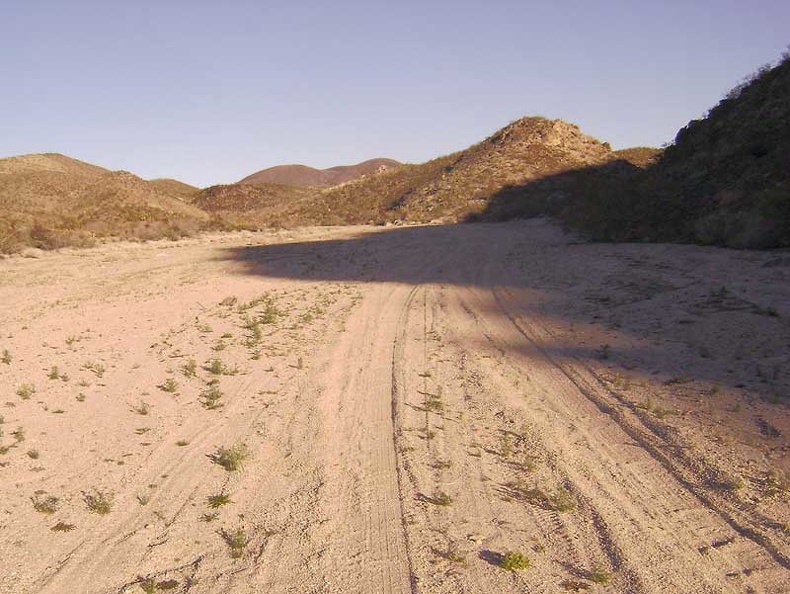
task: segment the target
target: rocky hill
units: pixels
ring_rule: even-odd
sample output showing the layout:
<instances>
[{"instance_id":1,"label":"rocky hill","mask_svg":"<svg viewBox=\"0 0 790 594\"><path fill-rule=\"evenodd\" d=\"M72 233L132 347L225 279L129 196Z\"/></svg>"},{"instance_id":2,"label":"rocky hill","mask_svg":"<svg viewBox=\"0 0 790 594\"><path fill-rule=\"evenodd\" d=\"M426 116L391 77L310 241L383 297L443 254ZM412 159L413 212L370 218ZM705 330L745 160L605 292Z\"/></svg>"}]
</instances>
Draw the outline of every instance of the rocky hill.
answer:
<instances>
[{"instance_id":1,"label":"rocky hill","mask_svg":"<svg viewBox=\"0 0 790 594\"><path fill-rule=\"evenodd\" d=\"M184 201L184 183L174 190L174 181L147 182L128 172L111 171L58 154L36 154L0 159L0 252L11 252L26 246L53 248L68 245L88 245L99 237L148 238L181 236L198 230L207 223L210 215Z\"/></svg>"},{"instance_id":2,"label":"rocky hill","mask_svg":"<svg viewBox=\"0 0 790 594\"><path fill-rule=\"evenodd\" d=\"M287 224L338 224L403 221L424 222L435 220L455 222L484 213L490 199L505 187L522 184L545 177L585 167L607 163L618 158L608 145L581 133L577 126L558 120L533 117L524 118L510 124L483 141L464 150L417 165L404 165L396 169L324 190L312 200L297 202L279 214Z\"/></svg>"},{"instance_id":3,"label":"rocky hill","mask_svg":"<svg viewBox=\"0 0 790 594\"><path fill-rule=\"evenodd\" d=\"M238 184L259 184L263 183L298 186L327 187L345 183L361 177L382 172L398 167L402 164L392 159L382 158L375 158L355 165L337 166L326 169L317 169L303 165L282 165L264 169L242 179Z\"/></svg>"},{"instance_id":4,"label":"rocky hill","mask_svg":"<svg viewBox=\"0 0 790 594\"><path fill-rule=\"evenodd\" d=\"M576 125L532 116L513 122L481 142L458 152L415 166L377 158L356 166L323 169L320 184L333 183L364 171L375 171L348 181L326 187L261 182L266 175L250 176L245 183L216 186L200 190L172 179L144 181L128 172L113 172L60 155L29 155L0 161L0 251L13 251L21 246L52 247L89 244L94 238L112 236L133 238L176 237L202 229L257 229L269 226L281 226L432 221L453 222L482 218L495 220L548 212L545 204L558 194L557 180L573 177L578 172L593 168L630 167L647 162L656 156L653 148L613 152L608 145L582 133ZM521 196L510 189L543 185L538 208L523 209ZM267 175L300 173L311 168L288 166L268 170ZM298 177L303 183L309 176Z\"/></svg>"},{"instance_id":5,"label":"rocky hill","mask_svg":"<svg viewBox=\"0 0 790 594\"><path fill-rule=\"evenodd\" d=\"M491 220L548 213L593 239L611 241L653 241L690 242L742 248L790 247L790 54L776 65L764 68L732 91L702 119L693 121L678 132L674 142L659 155L633 150L614 153L620 160L611 163L582 168L505 188L490 200L481 217Z\"/></svg>"}]
</instances>

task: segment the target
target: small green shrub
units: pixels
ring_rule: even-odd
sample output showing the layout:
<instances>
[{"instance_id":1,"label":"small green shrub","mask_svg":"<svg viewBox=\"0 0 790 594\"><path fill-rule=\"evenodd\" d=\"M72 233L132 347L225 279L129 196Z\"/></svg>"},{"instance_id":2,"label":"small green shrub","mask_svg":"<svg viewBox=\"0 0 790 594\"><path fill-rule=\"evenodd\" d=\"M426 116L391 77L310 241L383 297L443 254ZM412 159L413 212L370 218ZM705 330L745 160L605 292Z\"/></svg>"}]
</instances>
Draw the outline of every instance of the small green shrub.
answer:
<instances>
[{"instance_id":1,"label":"small green shrub","mask_svg":"<svg viewBox=\"0 0 790 594\"><path fill-rule=\"evenodd\" d=\"M75 529L75 525L66 523L60 521L49 529L52 531L57 532L69 532Z\"/></svg>"},{"instance_id":2,"label":"small green shrub","mask_svg":"<svg viewBox=\"0 0 790 594\"><path fill-rule=\"evenodd\" d=\"M2 353L2 357L0 357L0 362L1 362L8 365L11 363L12 359L10 352L6 349L4 349Z\"/></svg>"},{"instance_id":3,"label":"small green shrub","mask_svg":"<svg viewBox=\"0 0 790 594\"><path fill-rule=\"evenodd\" d=\"M253 348L259 344L263 337L263 332L258 322L253 322L246 326L249 332L245 337L244 345L249 348Z\"/></svg>"},{"instance_id":4,"label":"small green shrub","mask_svg":"<svg viewBox=\"0 0 790 594\"><path fill-rule=\"evenodd\" d=\"M433 412L439 415L444 409L444 403L443 405L441 394L426 394L424 404L424 408L426 412Z\"/></svg>"},{"instance_id":5,"label":"small green shrub","mask_svg":"<svg viewBox=\"0 0 790 594\"><path fill-rule=\"evenodd\" d=\"M83 369L90 371L98 378L102 378L106 370L105 366L103 364L97 363L88 362L83 365Z\"/></svg>"},{"instance_id":6,"label":"small green shrub","mask_svg":"<svg viewBox=\"0 0 790 594\"><path fill-rule=\"evenodd\" d=\"M60 378L60 374L57 366L52 366L50 371L47 377L51 380L56 380Z\"/></svg>"},{"instance_id":7,"label":"small green shrub","mask_svg":"<svg viewBox=\"0 0 790 594\"><path fill-rule=\"evenodd\" d=\"M36 393L36 387L32 384L27 383L19 386L16 392L19 397L24 400L30 399L32 395Z\"/></svg>"},{"instance_id":8,"label":"small green shrub","mask_svg":"<svg viewBox=\"0 0 790 594\"><path fill-rule=\"evenodd\" d=\"M174 378L167 378L163 383L158 386L158 388L165 392L170 393L175 393L178 388L178 384Z\"/></svg>"},{"instance_id":9,"label":"small green shrub","mask_svg":"<svg viewBox=\"0 0 790 594\"><path fill-rule=\"evenodd\" d=\"M610 573L600 567L595 567L587 573L587 578L594 583L601 585L607 584L611 581L612 577Z\"/></svg>"},{"instance_id":10,"label":"small green shrub","mask_svg":"<svg viewBox=\"0 0 790 594\"><path fill-rule=\"evenodd\" d=\"M239 371L237 367L230 368L223 364L223 362L219 359L215 358L206 363L202 368L213 375L236 375Z\"/></svg>"},{"instance_id":11,"label":"small green shrub","mask_svg":"<svg viewBox=\"0 0 790 594\"><path fill-rule=\"evenodd\" d=\"M275 323L282 313L272 301L266 303L264 311L260 317L260 322L263 324L271 324Z\"/></svg>"},{"instance_id":12,"label":"small green shrub","mask_svg":"<svg viewBox=\"0 0 790 594\"><path fill-rule=\"evenodd\" d=\"M232 503L231 499L228 495L224 493L218 494L207 497L207 504L209 508L215 509L219 508L225 505Z\"/></svg>"},{"instance_id":13,"label":"small green shrub","mask_svg":"<svg viewBox=\"0 0 790 594\"><path fill-rule=\"evenodd\" d=\"M500 445L499 452L500 456L504 459L508 459L513 453L514 449L512 442L511 437L509 433L503 433L500 439Z\"/></svg>"},{"instance_id":14,"label":"small green shrub","mask_svg":"<svg viewBox=\"0 0 790 594\"><path fill-rule=\"evenodd\" d=\"M233 558L239 558L243 556L245 549L249 542L249 540L243 528L239 527L232 531L221 530L220 534L223 539L230 550L230 556Z\"/></svg>"},{"instance_id":15,"label":"small green shrub","mask_svg":"<svg viewBox=\"0 0 790 594\"><path fill-rule=\"evenodd\" d=\"M88 509L92 512L101 515L105 515L111 512L114 502L114 494L110 492L95 489L90 492L83 492L83 499Z\"/></svg>"},{"instance_id":16,"label":"small green shrub","mask_svg":"<svg viewBox=\"0 0 790 594\"><path fill-rule=\"evenodd\" d=\"M209 456L212 462L220 466L229 472L236 471L241 469L245 460L250 456L250 451L247 445L243 443L238 444L229 448L223 447L218 447L214 453Z\"/></svg>"},{"instance_id":17,"label":"small green shrub","mask_svg":"<svg viewBox=\"0 0 790 594\"><path fill-rule=\"evenodd\" d=\"M150 413L151 407L147 402L141 401L138 405L131 407L131 411L136 413L142 416L146 416Z\"/></svg>"},{"instance_id":18,"label":"small green shrub","mask_svg":"<svg viewBox=\"0 0 790 594\"><path fill-rule=\"evenodd\" d=\"M433 505L445 507L451 505L453 501L452 497L446 493L442 491L438 491L432 497L422 496L422 500Z\"/></svg>"},{"instance_id":19,"label":"small green shrub","mask_svg":"<svg viewBox=\"0 0 790 594\"><path fill-rule=\"evenodd\" d=\"M206 390L201 393L200 398L201 404L208 410L217 410L223 407L223 403L220 402L223 395L222 393L216 385L212 385Z\"/></svg>"},{"instance_id":20,"label":"small green shrub","mask_svg":"<svg viewBox=\"0 0 790 594\"><path fill-rule=\"evenodd\" d=\"M511 551L503 555L499 562L499 566L504 569L510 571L514 571L527 569L530 565L530 560L522 553L515 551Z\"/></svg>"},{"instance_id":21,"label":"small green shrub","mask_svg":"<svg viewBox=\"0 0 790 594\"><path fill-rule=\"evenodd\" d=\"M53 514L59 509L59 499L58 497L37 492L31 499L34 508L37 512L49 515Z\"/></svg>"},{"instance_id":22,"label":"small green shrub","mask_svg":"<svg viewBox=\"0 0 790 594\"><path fill-rule=\"evenodd\" d=\"M553 492L548 492L536 487L533 488L517 490L517 496L534 505L543 509L559 512L569 512L576 508L576 502L572 493L565 489L559 489Z\"/></svg>"},{"instance_id":23,"label":"small green shrub","mask_svg":"<svg viewBox=\"0 0 790 594\"><path fill-rule=\"evenodd\" d=\"M181 370L183 375L188 378L192 378L196 376L197 366L195 359L190 359L182 366Z\"/></svg>"}]
</instances>

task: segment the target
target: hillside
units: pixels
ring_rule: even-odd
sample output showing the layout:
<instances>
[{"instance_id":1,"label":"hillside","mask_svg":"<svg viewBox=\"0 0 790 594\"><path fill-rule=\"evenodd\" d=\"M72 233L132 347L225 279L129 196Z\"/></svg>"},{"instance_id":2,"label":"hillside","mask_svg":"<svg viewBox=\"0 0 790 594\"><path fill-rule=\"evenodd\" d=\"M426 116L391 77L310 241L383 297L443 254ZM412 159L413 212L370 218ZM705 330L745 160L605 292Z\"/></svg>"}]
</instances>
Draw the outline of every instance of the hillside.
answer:
<instances>
[{"instance_id":1,"label":"hillside","mask_svg":"<svg viewBox=\"0 0 790 594\"><path fill-rule=\"evenodd\" d=\"M259 229L279 225L281 214L296 203L308 201L315 196L316 190L309 187L269 183L243 184L236 184L212 186L198 192L191 200L192 205L203 210L212 216L216 226L227 229Z\"/></svg>"},{"instance_id":2,"label":"hillside","mask_svg":"<svg viewBox=\"0 0 790 594\"><path fill-rule=\"evenodd\" d=\"M191 202L200 191L200 188L195 187L175 179L167 178L151 179L149 183L165 194L178 197L187 202Z\"/></svg>"},{"instance_id":3,"label":"hillside","mask_svg":"<svg viewBox=\"0 0 790 594\"><path fill-rule=\"evenodd\" d=\"M669 235L669 239L682 239L741 247L790 246L790 53L776 67L760 69L751 80L736 87L701 120L694 120L678 132L673 145L668 148L650 171L642 191L654 199L677 208L690 224L680 228L677 236Z\"/></svg>"},{"instance_id":4,"label":"hillside","mask_svg":"<svg viewBox=\"0 0 790 594\"><path fill-rule=\"evenodd\" d=\"M453 222L477 215L485 210L489 200L505 187L584 167L606 163L616 158L609 146L581 133L577 126L558 120L534 117L521 119L505 127L483 141L464 150L417 165L404 165L394 170L324 190L314 200L299 202L286 209L282 216L291 224L329 224L380 223L399 220L422 222L437 220Z\"/></svg>"},{"instance_id":5,"label":"hillside","mask_svg":"<svg viewBox=\"0 0 790 594\"><path fill-rule=\"evenodd\" d=\"M0 252L13 252L25 246L53 248L69 245L89 245L97 238L110 236L142 239L179 236L197 231L205 224L209 217L205 212L182 201L184 188L173 189L174 182L148 182L123 170L114 172L58 154L35 154L0 160Z\"/></svg>"},{"instance_id":6,"label":"hillside","mask_svg":"<svg viewBox=\"0 0 790 594\"><path fill-rule=\"evenodd\" d=\"M242 179L238 184L258 184L262 183L301 186L325 187L332 186L348 182L364 176L378 173L401 166L399 162L391 159L383 158L375 158L355 165L337 166L325 169L317 169L303 165L282 165L264 169Z\"/></svg>"},{"instance_id":7,"label":"hillside","mask_svg":"<svg viewBox=\"0 0 790 594\"><path fill-rule=\"evenodd\" d=\"M774 67L762 69L732 91L701 120L694 120L678 132L674 142L658 156L642 149L631 149L614 153L618 160L603 166L592 166L505 188L489 202L481 218L495 220L542 214L555 216L568 226L583 232L592 239L610 241L665 241L710 244L741 248L790 247L790 55Z\"/></svg>"},{"instance_id":8,"label":"hillside","mask_svg":"<svg viewBox=\"0 0 790 594\"><path fill-rule=\"evenodd\" d=\"M664 151L641 146L612 152L610 146L582 133L576 125L534 116L517 120L467 149L420 164L404 164L382 159L322 170L295 165L272 168L249 176L241 183L198 190L174 180L144 181L129 173L110 171L57 154L33 155L0 160L0 251L14 251L25 245L48 247L89 243L95 237L113 236L142 238L183 235L202 228L260 228L268 226L341 225L364 223L500 220L548 215L598 241L682 241L757 248L790 246L790 61L787 57L774 68L766 68L728 94L704 119L690 122Z\"/></svg>"}]
</instances>

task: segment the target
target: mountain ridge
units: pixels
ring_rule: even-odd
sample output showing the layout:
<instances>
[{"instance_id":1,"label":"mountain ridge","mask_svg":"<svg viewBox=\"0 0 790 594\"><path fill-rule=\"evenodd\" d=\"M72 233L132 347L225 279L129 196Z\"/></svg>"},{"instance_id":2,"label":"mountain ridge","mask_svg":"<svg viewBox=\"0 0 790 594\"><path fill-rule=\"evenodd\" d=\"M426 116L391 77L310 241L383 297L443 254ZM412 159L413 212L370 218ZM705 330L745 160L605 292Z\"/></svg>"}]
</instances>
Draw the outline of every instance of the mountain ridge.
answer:
<instances>
[{"instance_id":1,"label":"mountain ridge","mask_svg":"<svg viewBox=\"0 0 790 594\"><path fill-rule=\"evenodd\" d=\"M335 166L324 169L318 169L302 164L294 164L280 165L264 169L247 176L236 183L241 184L252 184L269 183L285 185L322 187L337 185L348 182L365 175L379 173L384 170L401 166L400 162L387 158L374 158L352 165L345 165Z\"/></svg>"},{"instance_id":2,"label":"mountain ridge","mask_svg":"<svg viewBox=\"0 0 790 594\"><path fill-rule=\"evenodd\" d=\"M645 146L613 151L607 143L582 133L576 124L539 117L519 118L471 147L418 164L402 164L384 159L372 159L356 165L317 170L304 166L280 166L252 174L240 183L197 189L173 179L145 181L127 172L113 172L54 152L0 159L0 252L18 251L23 246L52 247L87 244L101 237L151 238L176 237L206 229L253 229L307 225L327 225L489 221L548 215L593 240L692 242L742 248L790 247L790 53L774 66L763 68L720 101L703 119L691 121L663 151ZM292 173L302 185L265 182L274 172L293 182Z\"/></svg>"}]
</instances>

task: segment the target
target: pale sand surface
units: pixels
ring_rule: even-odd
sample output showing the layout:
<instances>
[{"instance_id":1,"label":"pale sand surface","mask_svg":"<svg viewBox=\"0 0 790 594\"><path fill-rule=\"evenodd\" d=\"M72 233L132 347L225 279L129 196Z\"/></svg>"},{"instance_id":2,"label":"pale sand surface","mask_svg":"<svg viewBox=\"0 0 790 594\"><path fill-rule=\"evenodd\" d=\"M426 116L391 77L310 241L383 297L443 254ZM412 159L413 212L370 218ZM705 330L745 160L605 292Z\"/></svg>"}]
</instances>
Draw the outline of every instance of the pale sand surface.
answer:
<instances>
[{"instance_id":1,"label":"pale sand surface","mask_svg":"<svg viewBox=\"0 0 790 594\"><path fill-rule=\"evenodd\" d=\"M0 260L0 354L7 350L11 360L0 367L0 590L3 594L164 592L229 593L684 592L787 592L790 581L790 510L787 484L790 386L790 253L734 251L689 246L584 244L541 220L494 225L329 228L210 236L171 243L119 244ZM227 471L212 459L218 448L243 445L250 454L238 471ZM530 568L514 573L496 566L507 551L521 551L531 560ZM94 513L86 503L100 491L111 501L109 514ZM236 557L228 543L235 532L244 537ZM207 498L225 494L230 502L212 509ZM218 358L225 374L207 369Z\"/></svg>"}]
</instances>

